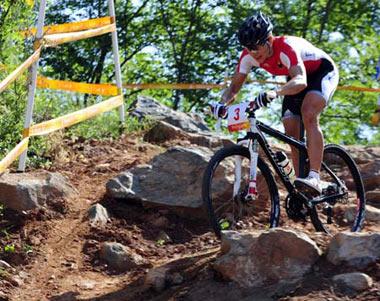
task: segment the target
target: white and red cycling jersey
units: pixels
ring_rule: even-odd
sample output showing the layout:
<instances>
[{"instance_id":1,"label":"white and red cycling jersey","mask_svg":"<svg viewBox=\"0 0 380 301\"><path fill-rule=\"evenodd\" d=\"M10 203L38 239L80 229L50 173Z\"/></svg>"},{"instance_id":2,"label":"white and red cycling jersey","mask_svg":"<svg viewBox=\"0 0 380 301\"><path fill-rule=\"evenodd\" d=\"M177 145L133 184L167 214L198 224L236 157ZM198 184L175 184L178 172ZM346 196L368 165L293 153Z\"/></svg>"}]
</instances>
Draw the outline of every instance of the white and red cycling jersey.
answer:
<instances>
[{"instance_id":1,"label":"white and red cycling jersey","mask_svg":"<svg viewBox=\"0 0 380 301\"><path fill-rule=\"evenodd\" d=\"M237 68L237 72L245 74L248 74L253 67L260 67L272 74L275 75L289 76L289 68L300 63L304 65L306 70L306 74L311 74L319 68L322 62L322 59L326 59L334 65L332 60L329 55L322 50L316 47L304 39L299 37L289 36L276 36L273 41L273 55L267 59L261 64L252 57L247 49L244 49L241 54Z\"/></svg>"}]
</instances>

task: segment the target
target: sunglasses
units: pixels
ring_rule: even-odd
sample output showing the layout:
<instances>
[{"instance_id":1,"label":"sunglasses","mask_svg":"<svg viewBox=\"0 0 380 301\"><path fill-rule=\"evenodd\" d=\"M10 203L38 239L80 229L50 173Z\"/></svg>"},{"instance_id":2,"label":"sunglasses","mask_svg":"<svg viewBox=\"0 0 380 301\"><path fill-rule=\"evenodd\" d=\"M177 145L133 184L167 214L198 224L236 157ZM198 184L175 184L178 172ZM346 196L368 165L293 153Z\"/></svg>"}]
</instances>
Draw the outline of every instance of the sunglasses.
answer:
<instances>
[{"instance_id":1,"label":"sunglasses","mask_svg":"<svg viewBox=\"0 0 380 301\"><path fill-rule=\"evenodd\" d=\"M247 45L246 47L249 51L256 52L258 51L259 46L262 46L266 44L267 40L266 40L262 42L257 43L259 44Z\"/></svg>"}]
</instances>

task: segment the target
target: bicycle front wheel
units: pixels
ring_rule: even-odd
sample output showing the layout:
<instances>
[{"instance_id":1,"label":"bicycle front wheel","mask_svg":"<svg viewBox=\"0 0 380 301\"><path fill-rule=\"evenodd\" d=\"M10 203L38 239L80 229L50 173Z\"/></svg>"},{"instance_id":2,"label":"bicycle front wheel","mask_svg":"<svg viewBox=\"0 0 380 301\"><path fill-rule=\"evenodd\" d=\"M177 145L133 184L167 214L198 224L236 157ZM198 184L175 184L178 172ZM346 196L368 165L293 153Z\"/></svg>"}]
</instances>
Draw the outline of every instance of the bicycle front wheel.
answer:
<instances>
[{"instance_id":1,"label":"bicycle front wheel","mask_svg":"<svg viewBox=\"0 0 380 301\"><path fill-rule=\"evenodd\" d=\"M255 199L251 200L246 200L246 196L248 191L250 158L249 150L245 147L237 145L219 150L211 159L205 171L203 179L202 196L205 206L207 209L210 221L215 233L219 238L222 230L231 230L255 228L259 228L263 229L277 226L280 212L279 196L278 191L273 175L265 162L258 158L256 183L258 193Z\"/></svg>"},{"instance_id":2,"label":"bicycle front wheel","mask_svg":"<svg viewBox=\"0 0 380 301\"><path fill-rule=\"evenodd\" d=\"M363 225L365 214L365 194L364 187L358 167L350 155L341 147L337 145L331 144L324 147L323 162L320 175L323 192L323 196L327 196L336 194L340 194L343 196L335 200L314 205L312 209L312 214L317 217L313 222L317 231L323 231L332 234L343 231L350 231L355 232L360 231Z\"/></svg>"}]
</instances>

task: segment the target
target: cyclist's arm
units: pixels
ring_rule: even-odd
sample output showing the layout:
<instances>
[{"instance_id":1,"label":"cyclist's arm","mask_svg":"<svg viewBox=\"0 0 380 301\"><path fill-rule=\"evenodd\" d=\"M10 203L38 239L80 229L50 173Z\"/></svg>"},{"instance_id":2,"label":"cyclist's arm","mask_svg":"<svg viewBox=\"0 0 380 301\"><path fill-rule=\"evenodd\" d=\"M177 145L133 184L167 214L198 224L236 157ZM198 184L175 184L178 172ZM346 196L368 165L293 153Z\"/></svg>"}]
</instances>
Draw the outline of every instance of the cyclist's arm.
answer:
<instances>
[{"instance_id":1,"label":"cyclist's arm","mask_svg":"<svg viewBox=\"0 0 380 301\"><path fill-rule=\"evenodd\" d=\"M276 91L278 96L279 95L293 95L298 93L307 87L307 80L305 68L303 64L302 63L290 67L289 70L289 75L291 78L288 82Z\"/></svg>"},{"instance_id":2,"label":"cyclist's arm","mask_svg":"<svg viewBox=\"0 0 380 301\"><path fill-rule=\"evenodd\" d=\"M232 103L234 100L238 92L239 92L247 77L247 74L236 72L233 77L230 86L226 89L222 95L222 99L221 102L228 105Z\"/></svg>"}]
</instances>

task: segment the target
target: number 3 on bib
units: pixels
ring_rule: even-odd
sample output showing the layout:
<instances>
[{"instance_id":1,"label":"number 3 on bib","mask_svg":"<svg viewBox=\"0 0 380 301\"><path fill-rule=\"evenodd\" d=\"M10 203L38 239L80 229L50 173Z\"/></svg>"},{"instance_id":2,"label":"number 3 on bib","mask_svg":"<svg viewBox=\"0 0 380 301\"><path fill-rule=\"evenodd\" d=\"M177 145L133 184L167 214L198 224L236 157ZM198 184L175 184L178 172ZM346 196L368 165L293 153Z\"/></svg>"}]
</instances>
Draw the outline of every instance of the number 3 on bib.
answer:
<instances>
[{"instance_id":1,"label":"number 3 on bib","mask_svg":"<svg viewBox=\"0 0 380 301\"><path fill-rule=\"evenodd\" d=\"M228 108L228 128L229 132L233 132L248 129L250 125L247 117L245 113L248 103L241 103L239 104L233 105Z\"/></svg>"}]
</instances>

